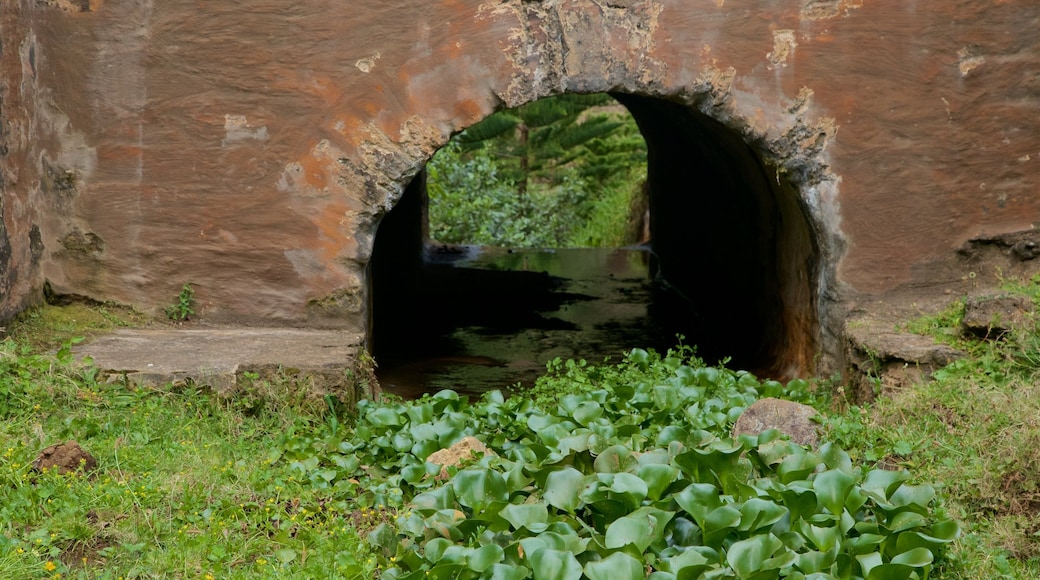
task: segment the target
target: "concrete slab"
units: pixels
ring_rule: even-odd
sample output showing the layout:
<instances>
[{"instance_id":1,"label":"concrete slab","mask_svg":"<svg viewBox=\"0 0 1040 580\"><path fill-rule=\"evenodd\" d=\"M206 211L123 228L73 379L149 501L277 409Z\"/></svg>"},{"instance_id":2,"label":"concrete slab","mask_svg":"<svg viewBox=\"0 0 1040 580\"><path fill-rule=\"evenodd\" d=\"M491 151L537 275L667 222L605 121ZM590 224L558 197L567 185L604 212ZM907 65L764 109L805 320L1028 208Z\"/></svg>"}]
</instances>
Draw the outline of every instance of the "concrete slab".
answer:
<instances>
[{"instance_id":1,"label":"concrete slab","mask_svg":"<svg viewBox=\"0 0 1040 580\"><path fill-rule=\"evenodd\" d=\"M263 375L275 372L312 377L318 387L331 391L356 387L351 378L357 367L358 354L363 344L363 337L359 334L336 330L207 327L203 328L152 328L120 329L76 346L74 353L79 357L90 357L104 376L111 380L125 380L149 386L161 386L189 381L225 392L233 389L242 373L253 372Z\"/></svg>"}]
</instances>

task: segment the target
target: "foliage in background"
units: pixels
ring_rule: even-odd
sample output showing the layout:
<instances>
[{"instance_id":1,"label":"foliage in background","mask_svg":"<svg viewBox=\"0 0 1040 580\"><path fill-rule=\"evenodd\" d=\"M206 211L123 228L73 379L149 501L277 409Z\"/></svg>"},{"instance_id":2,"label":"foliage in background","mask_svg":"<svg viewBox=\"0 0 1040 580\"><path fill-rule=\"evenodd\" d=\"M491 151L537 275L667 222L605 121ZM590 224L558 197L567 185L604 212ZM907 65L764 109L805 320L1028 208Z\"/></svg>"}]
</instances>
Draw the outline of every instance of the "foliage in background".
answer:
<instances>
[{"instance_id":1,"label":"foliage in background","mask_svg":"<svg viewBox=\"0 0 1040 580\"><path fill-rule=\"evenodd\" d=\"M633 120L609 95L563 95L542 99L514 109L499 112L464 131L427 164L430 238L443 243L526 247L618 246L636 242L629 228L632 200L642 194L641 180L645 179L646 146Z\"/></svg>"},{"instance_id":2,"label":"foliage in background","mask_svg":"<svg viewBox=\"0 0 1040 580\"><path fill-rule=\"evenodd\" d=\"M191 316L195 314L194 308L195 302L195 290L190 282L183 285L175 303L165 308L164 312L169 320L180 321L186 321Z\"/></svg>"}]
</instances>

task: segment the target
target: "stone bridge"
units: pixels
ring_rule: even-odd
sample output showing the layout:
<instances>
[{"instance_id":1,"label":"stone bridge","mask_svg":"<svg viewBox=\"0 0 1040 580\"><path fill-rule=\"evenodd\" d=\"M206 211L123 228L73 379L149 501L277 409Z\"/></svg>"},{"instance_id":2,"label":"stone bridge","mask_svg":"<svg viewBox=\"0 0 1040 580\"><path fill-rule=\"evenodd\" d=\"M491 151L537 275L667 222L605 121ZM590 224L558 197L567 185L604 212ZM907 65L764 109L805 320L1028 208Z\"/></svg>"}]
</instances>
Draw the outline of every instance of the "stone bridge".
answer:
<instances>
[{"instance_id":1,"label":"stone bridge","mask_svg":"<svg viewBox=\"0 0 1040 580\"><path fill-rule=\"evenodd\" d=\"M451 136L500 109L563 93L610 92L631 111L648 143L653 244L663 276L707 311L728 311L729 318L711 319L722 340L742 341L730 327L752 328L754 347L783 375L833 371L841 363L848 313L885 309L886 298L906 291L922 300L963 292L995 272L1028 271L1040 221L1040 4L1030 0L409 0L10 0L0 6L0 188L0 321L43 299L43 291L128 304L157 315L189 280L196 286L199 314L211 324L368 331L370 257L381 220L409 189L421 198L423 165ZM419 257L422 230L410 219L380 231L393 240L393 268L406 269Z\"/></svg>"}]
</instances>

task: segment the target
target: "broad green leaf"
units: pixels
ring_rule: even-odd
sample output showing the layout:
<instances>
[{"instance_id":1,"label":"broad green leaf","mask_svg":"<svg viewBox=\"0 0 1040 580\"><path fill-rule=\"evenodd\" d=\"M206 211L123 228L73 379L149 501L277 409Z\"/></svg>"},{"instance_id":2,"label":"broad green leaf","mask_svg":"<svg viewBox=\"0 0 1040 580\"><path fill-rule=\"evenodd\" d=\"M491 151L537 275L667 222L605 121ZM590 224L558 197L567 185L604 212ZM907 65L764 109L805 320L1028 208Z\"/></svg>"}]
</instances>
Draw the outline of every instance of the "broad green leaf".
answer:
<instances>
[{"instance_id":1,"label":"broad green leaf","mask_svg":"<svg viewBox=\"0 0 1040 580\"><path fill-rule=\"evenodd\" d=\"M638 507L648 494L648 488L646 483L640 478L630 473L614 473L610 489L613 492L612 497L621 500L632 509Z\"/></svg>"},{"instance_id":2,"label":"broad green leaf","mask_svg":"<svg viewBox=\"0 0 1040 580\"><path fill-rule=\"evenodd\" d=\"M935 494L934 488L929 485L903 485L896 490L890 498L890 502L894 505L899 507L908 506L914 506L917 511L924 511L929 505L934 498Z\"/></svg>"},{"instance_id":3,"label":"broad green leaf","mask_svg":"<svg viewBox=\"0 0 1040 580\"><path fill-rule=\"evenodd\" d=\"M496 564L500 563L504 558L504 550L499 546L495 544L486 544L474 550L468 557L468 564L470 569L479 572L484 572Z\"/></svg>"},{"instance_id":4,"label":"broad green leaf","mask_svg":"<svg viewBox=\"0 0 1040 580\"><path fill-rule=\"evenodd\" d=\"M927 526L927 518L920 514L912 511L897 513L889 523L888 527L891 532L895 533L915 528L923 527Z\"/></svg>"},{"instance_id":5,"label":"broad green leaf","mask_svg":"<svg viewBox=\"0 0 1040 580\"><path fill-rule=\"evenodd\" d=\"M921 547L912 549L906 552L899 554L892 558L892 563L916 567L920 568L928 565L932 563L934 559L932 552L925 548Z\"/></svg>"},{"instance_id":6,"label":"broad green leaf","mask_svg":"<svg viewBox=\"0 0 1040 580\"><path fill-rule=\"evenodd\" d=\"M296 558L297 554L294 550L287 548L282 548L274 551L275 557L283 564L288 564Z\"/></svg>"},{"instance_id":7,"label":"broad green leaf","mask_svg":"<svg viewBox=\"0 0 1040 580\"><path fill-rule=\"evenodd\" d=\"M737 509L727 505L723 505L708 513L702 526L701 525L705 544L714 547L718 547L726 535L737 529L740 523L741 515Z\"/></svg>"},{"instance_id":8,"label":"broad green leaf","mask_svg":"<svg viewBox=\"0 0 1040 580\"><path fill-rule=\"evenodd\" d=\"M667 524L675 513L648 507L642 507L628 515L617 519L607 527L604 543L607 548L621 548L628 545L634 545L641 552L645 551L649 545L662 539Z\"/></svg>"},{"instance_id":9,"label":"broad green leaf","mask_svg":"<svg viewBox=\"0 0 1040 580\"><path fill-rule=\"evenodd\" d=\"M780 495L783 500L784 504L790 512L792 521L806 518L817 512L818 504L816 493L811 489L799 487L788 487L780 492Z\"/></svg>"},{"instance_id":10,"label":"broad green leaf","mask_svg":"<svg viewBox=\"0 0 1040 580\"><path fill-rule=\"evenodd\" d=\"M696 550L691 548L663 562L665 569L675 575L676 579L691 580L696 580L703 572L711 567L712 561Z\"/></svg>"},{"instance_id":11,"label":"broad green leaf","mask_svg":"<svg viewBox=\"0 0 1040 580\"><path fill-rule=\"evenodd\" d=\"M721 505L720 492L714 485L706 483L692 483L674 497L676 501L692 517L703 530L708 513Z\"/></svg>"},{"instance_id":12,"label":"broad green leaf","mask_svg":"<svg viewBox=\"0 0 1040 580\"><path fill-rule=\"evenodd\" d=\"M726 561L741 579L749 578L757 572L768 570L765 564L776 552L784 548L783 543L777 538L771 534L762 534L748 539L735 542L729 548L726 555Z\"/></svg>"},{"instance_id":13,"label":"broad green leaf","mask_svg":"<svg viewBox=\"0 0 1040 580\"><path fill-rule=\"evenodd\" d=\"M638 477L644 481L646 485L646 496L653 500L661 499L664 493L672 483L674 483L679 474L679 470L671 465L659 464L647 464L640 467L637 473Z\"/></svg>"},{"instance_id":14,"label":"broad green leaf","mask_svg":"<svg viewBox=\"0 0 1040 580\"><path fill-rule=\"evenodd\" d=\"M871 569L866 576L866 580L909 580L914 573L914 567L898 564L889 563L879 565Z\"/></svg>"},{"instance_id":15,"label":"broad green leaf","mask_svg":"<svg viewBox=\"0 0 1040 580\"><path fill-rule=\"evenodd\" d=\"M499 512L499 515L511 524L514 529L526 528L537 533L545 529L548 518L548 512L546 504L542 503L534 503L532 504L509 504Z\"/></svg>"},{"instance_id":16,"label":"broad green leaf","mask_svg":"<svg viewBox=\"0 0 1040 580\"><path fill-rule=\"evenodd\" d=\"M451 485L460 504L472 508L479 513L489 504L496 501L506 501L508 497L505 480L501 474L496 471L488 469L467 469L458 472L452 480Z\"/></svg>"},{"instance_id":17,"label":"broad green leaf","mask_svg":"<svg viewBox=\"0 0 1040 580\"><path fill-rule=\"evenodd\" d=\"M838 515L842 514L846 499L849 492L856 481L856 477L838 469L831 469L817 475L812 481L813 488L821 504L833 514Z\"/></svg>"},{"instance_id":18,"label":"broad green leaf","mask_svg":"<svg viewBox=\"0 0 1040 580\"><path fill-rule=\"evenodd\" d=\"M594 463L594 468L596 472L603 473L615 473L626 472L633 469L637 466L637 460L629 449L621 445L615 445L604 450L596 459Z\"/></svg>"},{"instance_id":19,"label":"broad green leaf","mask_svg":"<svg viewBox=\"0 0 1040 580\"><path fill-rule=\"evenodd\" d=\"M525 580L530 578L531 570L523 566L507 564L493 564L490 569L490 574L486 571L483 577L487 580Z\"/></svg>"},{"instance_id":20,"label":"broad green leaf","mask_svg":"<svg viewBox=\"0 0 1040 580\"><path fill-rule=\"evenodd\" d=\"M424 555L427 560L432 563L436 563L440 561L447 550L455 544L446 538L433 538L426 543L424 547Z\"/></svg>"},{"instance_id":21,"label":"broad green leaf","mask_svg":"<svg viewBox=\"0 0 1040 580\"><path fill-rule=\"evenodd\" d=\"M578 580L582 574L582 568L574 555L568 552L545 548L528 555L534 580Z\"/></svg>"},{"instance_id":22,"label":"broad green leaf","mask_svg":"<svg viewBox=\"0 0 1040 580\"><path fill-rule=\"evenodd\" d=\"M543 497L548 504L567 512L573 513L582 505L581 494L585 486L586 476L578 470L568 466L562 469L549 473L546 479Z\"/></svg>"},{"instance_id":23,"label":"broad green leaf","mask_svg":"<svg viewBox=\"0 0 1040 580\"><path fill-rule=\"evenodd\" d=\"M584 568L585 575L591 580L644 580L645 574L643 563L639 560L621 552L615 552L601 560L588 562Z\"/></svg>"},{"instance_id":24,"label":"broad green leaf","mask_svg":"<svg viewBox=\"0 0 1040 580\"><path fill-rule=\"evenodd\" d=\"M864 492L878 500L887 502L893 493L906 481L910 478L910 474L906 470L899 471L895 471L876 469L867 472L861 485Z\"/></svg>"},{"instance_id":25,"label":"broad green leaf","mask_svg":"<svg viewBox=\"0 0 1040 580\"><path fill-rule=\"evenodd\" d=\"M587 425L603 415L603 409L598 403L590 401L586 401L581 403L576 407L571 415L580 425Z\"/></svg>"},{"instance_id":26,"label":"broad green leaf","mask_svg":"<svg viewBox=\"0 0 1040 580\"><path fill-rule=\"evenodd\" d=\"M764 527L771 526L788 514L787 508L772 501L757 498L753 498L746 501L740 508L741 517L740 530L745 531L754 532Z\"/></svg>"},{"instance_id":27,"label":"broad green leaf","mask_svg":"<svg viewBox=\"0 0 1040 580\"><path fill-rule=\"evenodd\" d=\"M777 473L782 483L789 484L793 482L807 479L810 474L814 472L819 464L819 460L815 455L808 453L803 452L789 454L783 459L777 469Z\"/></svg>"}]
</instances>

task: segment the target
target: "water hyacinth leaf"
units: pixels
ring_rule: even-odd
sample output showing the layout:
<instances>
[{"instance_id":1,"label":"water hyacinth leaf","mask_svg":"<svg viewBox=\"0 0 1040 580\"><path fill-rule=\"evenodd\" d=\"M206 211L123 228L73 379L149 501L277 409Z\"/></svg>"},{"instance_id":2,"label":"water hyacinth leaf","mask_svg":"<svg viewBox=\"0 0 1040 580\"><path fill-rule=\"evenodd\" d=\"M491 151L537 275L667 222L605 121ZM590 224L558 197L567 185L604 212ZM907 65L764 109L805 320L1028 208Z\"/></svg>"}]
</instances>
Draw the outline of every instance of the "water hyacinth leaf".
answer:
<instances>
[{"instance_id":1,"label":"water hyacinth leaf","mask_svg":"<svg viewBox=\"0 0 1040 580\"><path fill-rule=\"evenodd\" d=\"M573 554L563 551L546 548L527 555L529 560L534 580L578 580L582 574L582 567Z\"/></svg>"},{"instance_id":2,"label":"water hyacinth leaf","mask_svg":"<svg viewBox=\"0 0 1040 580\"><path fill-rule=\"evenodd\" d=\"M875 469L868 472L865 476L861 486L864 492L878 500L887 502L892 495L905 481L909 480L910 474L906 470L894 471Z\"/></svg>"},{"instance_id":3,"label":"water hyacinth leaf","mask_svg":"<svg viewBox=\"0 0 1040 580\"><path fill-rule=\"evenodd\" d=\"M883 564L881 553L875 552L871 553L857 555L855 558L859 565L861 570L861 575L865 578L869 578L871 570Z\"/></svg>"},{"instance_id":4,"label":"water hyacinth leaf","mask_svg":"<svg viewBox=\"0 0 1040 580\"><path fill-rule=\"evenodd\" d=\"M494 565L503 561L505 556L504 550L499 546L495 544L486 544L474 550L468 557L468 565L470 569L481 573L486 571Z\"/></svg>"},{"instance_id":5,"label":"water hyacinth leaf","mask_svg":"<svg viewBox=\"0 0 1040 580\"><path fill-rule=\"evenodd\" d=\"M793 453L785 457L781 462L777 469L777 473L782 483L789 484L795 481L806 480L810 474L814 472L819 464L819 458L810 453L803 452L801 453Z\"/></svg>"},{"instance_id":6,"label":"water hyacinth leaf","mask_svg":"<svg viewBox=\"0 0 1040 580\"><path fill-rule=\"evenodd\" d=\"M594 461L594 471L601 473L615 473L626 472L633 469L637 466L638 461L629 449L621 445L614 445L604 450Z\"/></svg>"},{"instance_id":7,"label":"water hyacinth leaf","mask_svg":"<svg viewBox=\"0 0 1040 580\"><path fill-rule=\"evenodd\" d=\"M675 545L680 546L691 546L697 544L700 539L700 528L692 521L684 517L679 516L674 518L672 525L670 542Z\"/></svg>"},{"instance_id":8,"label":"water hyacinth leaf","mask_svg":"<svg viewBox=\"0 0 1040 580\"><path fill-rule=\"evenodd\" d=\"M829 469L837 469L848 472L852 470L852 463L850 455L832 442L826 442L819 447L818 454L821 460L826 464Z\"/></svg>"},{"instance_id":9,"label":"water hyacinth leaf","mask_svg":"<svg viewBox=\"0 0 1040 580\"><path fill-rule=\"evenodd\" d=\"M821 573L830 569L834 562L837 553L834 549L826 552L822 551L809 551L798 554L794 565L799 570L805 574Z\"/></svg>"},{"instance_id":10,"label":"water hyacinth leaf","mask_svg":"<svg viewBox=\"0 0 1040 580\"><path fill-rule=\"evenodd\" d=\"M581 499L581 493L585 486L586 476L580 471L568 466L560 470L554 471L547 476L543 496L544 500L550 505L566 512L573 513L585 503Z\"/></svg>"},{"instance_id":11,"label":"water hyacinth leaf","mask_svg":"<svg viewBox=\"0 0 1040 580\"><path fill-rule=\"evenodd\" d=\"M842 535L839 528L834 526L830 527L817 527L803 520L800 527L802 534L820 551L827 552L841 544Z\"/></svg>"},{"instance_id":12,"label":"water hyacinth leaf","mask_svg":"<svg viewBox=\"0 0 1040 580\"><path fill-rule=\"evenodd\" d=\"M494 564L490 569L489 573L485 572L482 578L489 580L525 580L530 578L531 570L523 566L506 564Z\"/></svg>"},{"instance_id":13,"label":"water hyacinth leaf","mask_svg":"<svg viewBox=\"0 0 1040 580\"><path fill-rule=\"evenodd\" d=\"M645 464L640 467L637 473L638 477L646 484L646 496L653 500L661 499L664 493L675 481L679 474L679 470L671 465L661 464Z\"/></svg>"},{"instance_id":14,"label":"water hyacinth leaf","mask_svg":"<svg viewBox=\"0 0 1040 580\"><path fill-rule=\"evenodd\" d=\"M712 566L713 561L696 550L692 549L687 549L678 555L666 560L663 564L667 571L675 575L676 579L691 580L695 580L700 577L703 572Z\"/></svg>"},{"instance_id":15,"label":"water hyacinth leaf","mask_svg":"<svg viewBox=\"0 0 1040 580\"><path fill-rule=\"evenodd\" d=\"M849 538L846 543L848 551L853 554L864 554L872 552L877 552L881 551L881 544L887 539L886 535L866 533L855 537Z\"/></svg>"},{"instance_id":16,"label":"water hyacinth leaf","mask_svg":"<svg viewBox=\"0 0 1040 580\"><path fill-rule=\"evenodd\" d=\"M425 578L433 580L458 580L465 577L466 567L462 564L450 562L446 562L431 567L425 571ZM405 580L405 576L400 580Z\"/></svg>"},{"instance_id":17,"label":"water hyacinth leaf","mask_svg":"<svg viewBox=\"0 0 1040 580\"><path fill-rule=\"evenodd\" d=\"M720 492L715 486L707 483L692 483L674 497L677 502L692 517L703 530L708 513L721 505Z\"/></svg>"},{"instance_id":18,"label":"water hyacinth leaf","mask_svg":"<svg viewBox=\"0 0 1040 580\"><path fill-rule=\"evenodd\" d=\"M613 493L612 498L620 500L632 509L638 507L647 496L648 492L648 486L642 479L635 475L628 473L618 473L614 475L610 488Z\"/></svg>"},{"instance_id":19,"label":"water hyacinth leaf","mask_svg":"<svg viewBox=\"0 0 1040 580\"><path fill-rule=\"evenodd\" d=\"M665 410L669 412L673 412L679 408L681 403L677 387L671 386L660 385L654 387L653 393L654 397L654 403L657 408Z\"/></svg>"},{"instance_id":20,"label":"water hyacinth leaf","mask_svg":"<svg viewBox=\"0 0 1040 580\"><path fill-rule=\"evenodd\" d=\"M424 547L424 556L426 560L432 563L436 563L441 560L446 550L454 545L450 540L443 538L433 538L426 543Z\"/></svg>"},{"instance_id":21,"label":"water hyacinth leaf","mask_svg":"<svg viewBox=\"0 0 1040 580\"><path fill-rule=\"evenodd\" d=\"M839 469L831 469L817 475L811 483L819 501L831 514L838 515L843 513L846 499L849 492L856 481L855 477Z\"/></svg>"},{"instance_id":22,"label":"water hyacinth leaf","mask_svg":"<svg viewBox=\"0 0 1040 580\"><path fill-rule=\"evenodd\" d=\"M898 513L891 519L888 525L890 532L895 533L907 530L926 526L928 522L926 517L918 513L910 511Z\"/></svg>"},{"instance_id":23,"label":"water hyacinth leaf","mask_svg":"<svg viewBox=\"0 0 1040 580\"><path fill-rule=\"evenodd\" d=\"M726 560L729 565L736 573L738 578L744 579L751 578L755 575L789 565L795 558L794 554L787 551L782 542L771 534L763 534L733 543L726 554ZM773 558L779 552L783 552L780 558Z\"/></svg>"},{"instance_id":24,"label":"water hyacinth leaf","mask_svg":"<svg viewBox=\"0 0 1040 580\"><path fill-rule=\"evenodd\" d=\"M912 566L890 563L879 565L871 569L869 573L865 576L867 580L910 580L914 575L915 570Z\"/></svg>"},{"instance_id":25,"label":"water hyacinth leaf","mask_svg":"<svg viewBox=\"0 0 1040 580\"><path fill-rule=\"evenodd\" d=\"M708 513L702 526L702 531L706 545L714 547L721 545L722 540L733 530L735 530L740 523L741 515L737 509L727 505L723 505Z\"/></svg>"},{"instance_id":26,"label":"water hyacinth leaf","mask_svg":"<svg viewBox=\"0 0 1040 580\"><path fill-rule=\"evenodd\" d=\"M508 495L504 477L496 471L488 469L466 469L458 472L452 480L451 484L456 497L461 504L478 512L482 511L489 504L496 501L507 501Z\"/></svg>"},{"instance_id":27,"label":"water hyacinth leaf","mask_svg":"<svg viewBox=\"0 0 1040 580\"><path fill-rule=\"evenodd\" d=\"M917 510L924 512L935 497L935 492L933 487L929 485L903 485L894 492L890 498L890 502L897 507L911 506Z\"/></svg>"},{"instance_id":28,"label":"water hyacinth leaf","mask_svg":"<svg viewBox=\"0 0 1040 580\"><path fill-rule=\"evenodd\" d=\"M546 504L540 503L533 503L531 504L509 504L499 512L499 516L504 519L512 525L514 529L526 528L537 533L543 531L547 525L548 517L548 512Z\"/></svg>"},{"instance_id":29,"label":"water hyacinth leaf","mask_svg":"<svg viewBox=\"0 0 1040 580\"><path fill-rule=\"evenodd\" d=\"M816 494L812 489L799 487L789 487L779 492L785 506L790 511L792 520L803 519L815 514L818 508L818 502Z\"/></svg>"},{"instance_id":30,"label":"water hyacinth leaf","mask_svg":"<svg viewBox=\"0 0 1040 580\"><path fill-rule=\"evenodd\" d=\"M746 501L740 508L741 517L740 530L753 532L762 528L773 525L788 514L788 510L784 507L772 501L758 498L753 498Z\"/></svg>"},{"instance_id":31,"label":"water hyacinth leaf","mask_svg":"<svg viewBox=\"0 0 1040 580\"><path fill-rule=\"evenodd\" d=\"M643 563L635 558L621 552L615 552L601 560L588 562L584 568L584 574L591 580L643 580L646 576Z\"/></svg>"},{"instance_id":32,"label":"water hyacinth leaf","mask_svg":"<svg viewBox=\"0 0 1040 580\"><path fill-rule=\"evenodd\" d=\"M372 409L365 417L368 422L377 427L395 427L401 425L402 415L397 408L388 406L379 406Z\"/></svg>"},{"instance_id":33,"label":"water hyacinth leaf","mask_svg":"<svg viewBox=\"0 0 1040 580\"><path fill-rule=\"evenodd\" d=\"M633 545L641 552L645 551L649 545L663 539L666 527L675 512L669 512L646 506L639 509L626 516L617 519L607 527L604 543L607 548L621 548L628 545Z\"/></svg>"},{"instance_id":34,"label":"water hyacinth leaf","mask_svg":"<svg viewBox=\"0 0 1040 580\"><path fill-rule=\"evenodd\" d=\"M682 443L686 442L689 436L688 432L683 428L672 424L661 429L656 438L656 444L663 447L668 445L674 441Z\"/></svg>"},{"instance_id":35,"label":"water hyacinth leaf","mask_svg":"<svg viewBox=\"0 0 1040 580\"><path fill-rule=\"evenodd\" d=\"M575 408L571 415L579 424L585 426L594 421L603 415L603 409L598 403L590 401L584 401Z\"/></svg>"},{"instance_id":36,"label":"water hyacinth leaf","mask_svg":"<svg viewBox=\"0 0 1040 580\"><path fill-rule=\"evenodd\" d=\"M905 565L920 568L932 564L934 557L931 551L925 548L921 547L912 549L906 552L901 553L892 558L892 563Z\"/></svg>"},{"instance_id":37,"label":"water hyacinth leaf","mask_svg":"<svg viewBox=\"0 0 1040 580\"><path fill-rule=\"evenodd\" d=\"M418 510L438 510L450 508L454 506L455 499L452 486L443 486L432 490L416 495L411 502L413 509Z\"/></svg>"}]
</instances>

